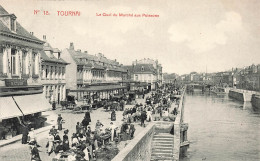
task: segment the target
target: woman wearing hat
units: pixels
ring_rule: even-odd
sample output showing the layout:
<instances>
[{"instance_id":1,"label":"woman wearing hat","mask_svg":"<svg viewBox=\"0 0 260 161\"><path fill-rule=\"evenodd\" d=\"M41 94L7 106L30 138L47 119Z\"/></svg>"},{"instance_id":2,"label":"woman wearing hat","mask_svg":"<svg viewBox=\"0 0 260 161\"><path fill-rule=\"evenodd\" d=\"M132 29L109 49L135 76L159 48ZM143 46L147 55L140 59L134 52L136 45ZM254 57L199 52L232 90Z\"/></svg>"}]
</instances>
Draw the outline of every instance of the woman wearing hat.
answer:
<instances>
[{"instance_id":1,"label":"woman wearing hat","mask_svg":"<svg viewBox=\"0 0 260 161\"><path fill-rule=\"evenodd\" d=\"M64 131L63 140L63 145L64 151L66 151L70 149L69 146L69 141L68 134L69 130L68 129Z\"/></svg>"}]
</instances>

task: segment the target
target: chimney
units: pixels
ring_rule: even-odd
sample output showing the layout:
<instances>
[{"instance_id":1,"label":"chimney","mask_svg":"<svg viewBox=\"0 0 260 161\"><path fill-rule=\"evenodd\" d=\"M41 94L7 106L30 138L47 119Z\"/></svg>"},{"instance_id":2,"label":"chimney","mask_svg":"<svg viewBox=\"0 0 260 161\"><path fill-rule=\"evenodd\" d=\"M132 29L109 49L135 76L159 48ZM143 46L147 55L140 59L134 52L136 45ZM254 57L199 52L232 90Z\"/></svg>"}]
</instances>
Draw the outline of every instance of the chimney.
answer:
<instances>
[{"instance_id":1,"label":"chimney","mask_svg":"<svg viewBox=\"0 0 260 161\"><path fill-rule=\"evenodd\" d=\"M76 50L79 52L81 52L81 49Z\"/></svg>"},{"instance_id":2,"label":"chimney","mask_svg":"<svg viewBox=\"0 0 260 161\"><path fill-rule=\"evenodd\" d=\"M70 49L74 50L74 45L72 41L70 44L69 50Z\"/></svg>"},{"instance_id":3,"label":"chimney","mask_svg":"<svg viewBox=\"0 0 260 161\"><path fill-rule=\"evenodd\" d=\"M85 51L83 52L87 54L88 52L89 51Z\"/></svg>"},{"instance_id":4,"label":"chimney","mask_svg":"<svg viewBox=\"0 0 260 161\"><path fill-rule=\"evenodd\" d=\"M43 35L43 40L46 41L46 35Z\"/></svg>"},{"instance_id":5,"label":"chimney","mask_svg":"<svg viewBox=\"0 0 260 161\"><path fill-rule=\"evenodd\" d=\"M29 33L32 35L34 35L34 33L32 32Z\"/></svg>"},{"instance_id":6,"label":"chimney","mask_svg":"<svg viewBox=\"0 0 260 161\"><path fill-rule=\"evenodd\" d=\"M117 60L118 59L115 59L115 63Z\"/></svg>"}]
</instances>

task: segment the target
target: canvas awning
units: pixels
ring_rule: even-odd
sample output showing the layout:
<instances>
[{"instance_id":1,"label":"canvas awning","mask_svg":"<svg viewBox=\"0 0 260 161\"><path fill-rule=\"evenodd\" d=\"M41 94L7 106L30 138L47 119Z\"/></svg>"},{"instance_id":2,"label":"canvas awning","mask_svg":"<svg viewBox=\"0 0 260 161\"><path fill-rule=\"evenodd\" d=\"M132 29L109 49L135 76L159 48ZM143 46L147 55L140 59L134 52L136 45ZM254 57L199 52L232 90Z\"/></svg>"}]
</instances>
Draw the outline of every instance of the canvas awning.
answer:
<instances>
[{"instance_id":1,"label":"canvas awning","mask_svg":"<svg viewBox=\"0 0 260 161\"><path fill-rule=\"evenodd\" d=\"M51 109L52 108L50 104L49 105L49 101L45 98L43 94L35 94L31 95L15 96L14 97L14 98L17 103L24 114L25 115L32 114L34 113L46 111Z\"/></svg>"},{"instance_id":2,"label":"canvas awning","mask_svg":"<svg viewBox=\"0 0 260 161\"><path fill-rule=\"evenodd\" d=\"M98 92L105 91L109 91L119 89L124 89L128 88L126 86L114 85L108 85L104 86L91 86L87 88L83 88L74 90L70 90L73 92L78 92L82 91L86 92L84 91L89 92L95 92L100 91Z\"/></svg>"},{"instance_id":3,"label":"canvas awning","mask_svg":"<svg viewBox=\"0 0 260 161\"><path fill-rule=\"evenodd\" d=\"M11 118L19 116L22 116L22 113L18 108L12 98L13 97L0 97L0 120L5 119Z\"/></svg>"}]
</instances>

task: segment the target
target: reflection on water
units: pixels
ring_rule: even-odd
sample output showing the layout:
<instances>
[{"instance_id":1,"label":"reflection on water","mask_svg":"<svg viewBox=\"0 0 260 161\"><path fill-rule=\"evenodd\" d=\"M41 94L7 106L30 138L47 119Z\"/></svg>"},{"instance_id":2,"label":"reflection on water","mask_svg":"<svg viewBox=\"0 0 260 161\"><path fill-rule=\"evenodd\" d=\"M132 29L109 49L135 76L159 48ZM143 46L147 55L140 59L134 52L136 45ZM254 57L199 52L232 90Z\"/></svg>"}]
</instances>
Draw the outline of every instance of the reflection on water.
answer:
<instances>
[{"instance_id":1,"label":"reflection on water","mask_svg":"<svg viewBox=\"0 0 260 161\"><path fill-rule=\"evenodd\" d=\"M182 158L181 161L195 161L199 160L220 161L260 161L260 110L256 108L253 108L250 102L245 103L234 100L228 97L228 95L217 95L207 92L203 93L199 91L195 91L194 93L187 93L185 96L184 122L189 123L188 135L188 139L191 143L188 149L186 157Z\"/></svg>"}]
</instances>

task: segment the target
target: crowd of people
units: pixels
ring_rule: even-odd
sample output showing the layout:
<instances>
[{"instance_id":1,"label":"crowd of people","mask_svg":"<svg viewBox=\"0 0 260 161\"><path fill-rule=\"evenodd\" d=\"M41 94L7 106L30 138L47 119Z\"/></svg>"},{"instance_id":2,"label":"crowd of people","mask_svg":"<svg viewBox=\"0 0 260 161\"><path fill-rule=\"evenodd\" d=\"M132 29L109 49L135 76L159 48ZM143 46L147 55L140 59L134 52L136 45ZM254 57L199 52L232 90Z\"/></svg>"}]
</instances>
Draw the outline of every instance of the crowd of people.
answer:
<instances>
[{"instance_id":1,"label":"crowd of people","mask_svg":"<svg viewBox=\"0 0 260 161\"><path fill-rule=\"evenodd\" d=\"M140 123L140 126L144 127L146 126L145 122L156 121L162 119L166 121L170 112L172 112L175 116L178 113L176 108L172 111L169 111L172 102L175 101L170 98L170 94L174 92L169 92L169 87L152 93L148 96L147 96L144 104L141 103L137 104L130 108L125 108L123 102L120 108L124 109L123 114L123 122L120 126L116 126L113 121L116 121L116 111L115 109L111 111L111 121L110 126L105 128L103 123L99 120L95 123L95 129L91 129L91 111L86 111L84 117L81 122L77 122L75 126L75 133L70 133L70 130L66 129L64 130L62 126L65 122L60 113L57 119L57 129L54 125L50 130L47 139L46 150L49 156L53 153L55 153L55 157L53 160L58 160L63 157L70 161L80 160L81 161L87 161L95 159L98 151L102 148L104 144L114 142L118 143L118 142L132 139L136 130L135 127L135 123ZM29 143L31 152L31 156L32 160L41 161L39 153L37 139L33 129L29 133L28 129L23 132L22 143L24 144ZM175 90L174 95L175 93L179 94L181 92L179 90ZM71 134L71 138L69 137L69 133ZM60 134L64 134L61 138Z\"/></svg>"}]
</instances>

